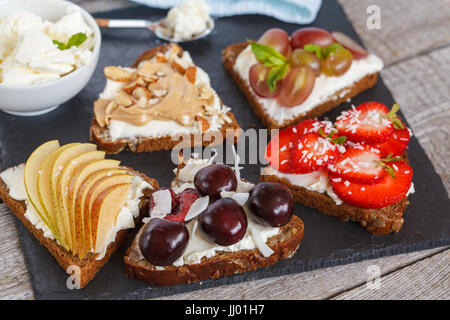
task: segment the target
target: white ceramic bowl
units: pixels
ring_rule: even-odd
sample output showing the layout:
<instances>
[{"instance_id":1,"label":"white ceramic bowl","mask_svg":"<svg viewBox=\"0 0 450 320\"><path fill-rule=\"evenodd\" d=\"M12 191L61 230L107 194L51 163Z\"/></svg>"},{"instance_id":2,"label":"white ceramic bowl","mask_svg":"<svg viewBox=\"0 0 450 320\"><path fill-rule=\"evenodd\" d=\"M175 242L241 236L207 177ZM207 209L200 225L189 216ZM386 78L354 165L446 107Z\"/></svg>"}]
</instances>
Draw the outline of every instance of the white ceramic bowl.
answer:
<instances>
[{"instance_id":1,"label":"white ceramic bowl","mask_svg":"<svg viewBox=\"0 0 450 320\"><path fill-rule=\"evenodd\" d=\"M101 43L101 35L100 30L93 17L86 11L82 8L70 2L61 0L0 0L0 17L11 11L28 11L51 21L56 21L71 10L77 10L81 12L87 24L93 29L94 33L95 46L89 63L58 79L42 83L27 85L14 85L0 84L0 109L4 111L15 115L30 116L43 114L55 109L61 104L67 101L73 97L84 88L91 77L97 65L98 61Z\"/></svg>"}]
</instances>

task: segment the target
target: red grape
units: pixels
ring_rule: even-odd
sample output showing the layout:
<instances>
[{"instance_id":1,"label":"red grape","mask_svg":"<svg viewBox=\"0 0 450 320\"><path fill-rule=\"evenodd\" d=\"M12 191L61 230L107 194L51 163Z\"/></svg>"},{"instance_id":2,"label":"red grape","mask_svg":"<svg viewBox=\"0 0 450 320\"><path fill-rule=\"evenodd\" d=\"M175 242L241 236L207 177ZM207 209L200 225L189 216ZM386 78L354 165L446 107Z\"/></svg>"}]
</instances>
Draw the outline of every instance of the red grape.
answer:
<instances>
[{"instance_id":1,"label":"red grape","mask_svg":"<svg viewBox=\"0 0 450 320\"><path fill-rule=\"evenodd\" d=\"M293 50L298 48L303 49L306 44L313 44L318 45L322 47L326 47L334 42L333 38L329 32L323 29L312 27L308 27L306 28L302 28L298 29L292 33L291 38L291 43Z\"/></svg>"},{"instance_id":2,"label":"red grape","mask_svg":"<svg viewBox=\"0 0 450 320\"><path fill-rule=\"evenodd\" d=\"M345 73L350 67L352 63L353 57L349 50L343 49L337 49L334 51L329 53L326 59L322 63L322 71L325 75L330 76L339 76Z\"/></svg>"},{"instance_id":3,"label":"red grape","mask_svg":"<svg viewBox=\"0 0 450 320\"><path fill-rule=\"evenodd\" d=\"M282 80L277 81L275 89L273 92L270 92L267 81L267 78L270 68L266 67L259 63L257 63L250 68L249 73L249 77L251 86L257 95L268 98L269 97L274 97L278 95L280 91Z\"/></svg>"},{"instance_id":4,"label":"red grape","mask_svg":"<svg viewBox=\"0 0 450 320\"><path fill-rule=\"evenodd\" d=\"M291 107L299 105L307 99L313 89L315 81L315 75L314 70L309 67L293 67L289 73L285 77L282 84L281 89L279 96L279 103L287 107Z\"/></svg>"},{"instance_id":5,"label":"red grape","mask_svg":"<svg viewBox=\"0 0 450 320\"><path fill-rule=\"evenodd\" d=\"M321 62L319 58L314 54L306 51L302 49L296 49L291 53L290 62L291 66L296 67L305 67L307 66L313 69L317 77L318 75L319 77L321 70Z\"/></svg>"},{"instance_id":6,"label":"red grape","mask_svg":"<svg viewBox=\"0 0 450 320\"><path fill-rule=\"evenodd\" d=\"M283 30L279 28L273 28L268 30L262 35L258 41L260 43L271 47L281 53L284 57L289 57L291 50L291 46L288 34Z\"/></svg>"},{"instance_id":7,"label":"red grape","mask_svg":"<svg viewBox=\"0 0 450 320\"><path fill-rule=\"evenodd\" d=\"M349 50L352 54L354 59L357 60L364 58L368 56L368 52L365 49L352 39L343 33L335 31L333 32L332 33L332 37L345 48Z\"/></svg>"}]
</instances>

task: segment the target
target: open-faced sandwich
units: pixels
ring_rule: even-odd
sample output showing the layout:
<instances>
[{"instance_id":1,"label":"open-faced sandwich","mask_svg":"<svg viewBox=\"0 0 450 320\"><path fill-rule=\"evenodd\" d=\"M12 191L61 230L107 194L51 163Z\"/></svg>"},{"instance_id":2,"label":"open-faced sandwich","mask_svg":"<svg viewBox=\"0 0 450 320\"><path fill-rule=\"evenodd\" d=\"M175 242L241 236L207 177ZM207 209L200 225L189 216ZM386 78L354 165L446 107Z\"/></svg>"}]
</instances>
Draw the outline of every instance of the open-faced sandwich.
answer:
<instances>
[{"instance_id":1,"label":"open-faced sandwich","mask_svg":"<svg viewBox=\"0 0 450 320\"><path fill-rule=\"evenodd\" d=\"M105 159L105 152L96 150L96 145L88 143L72 143L61 146L57 140L52 140L41 145L31 154L26 163L7 169L0 174L0 196L16 216L42 245L46 247L65 271L75 273L75 284L80 287L84 287L124 241L129 230L135 226L135 222L148 203L147 199L158 186L157 181L127 167L120 166L120 161Z\"/></svg>"},{"instance_id":2,"label":"open-faced sandwich","mask_svg":"<svg viewBox=\"0 0 450 320\"><path fill-rule=\"evenodd\" d=\"M195 158L181 164L175 171L176 177L169 188L161 188L150 197L149 216L128 250L125 259L127 276L160 286L187 283L245 272L273 264L279 260L291 257L296 251L303 237L304 231L303 222L293 214L293 199L289 189L280 183L267 182L254 184L241 179L236 164L235 169L223 164L213 164L211 160Z\"/></svg>"},{"instance_id":3,"label":"open-faced sandwich","mask_svg":"<svg viewBox=\"0 0 450 320\"><path fill-rule=\"evenodd\" d=\"M412 181L413 170L409 164L406 151L411 134L409 130L396 114L399 106L395 104L391 111L384 104L377 102L367 102L343 112L334 124L328 121L306 120L282 130L273 137L266 149L266 158L271 164L264 169L260 180L283 183L290 189L296 201L345 221L350 220L356 221L373 234L384 234L400 230L404 222L403 215L408 202L408 196L415 191Z\"/></svg>"},{"instance_id":4,"label":"open-faced sandwich","mask_svg":"<svg viewBox=\"0 0 450 320\"><path fill-rule=\"evenodd\" d=\"M277 28L266 31L257 42L249 41L230 45L223 52L223 60L226 70L230 72L236 82L245 95L255 113L267 128L284 128L302 120L319 116L343 102L376 84L378 72L384 67L382 61L374 55L370 54L352 39L340 32L334 32L330 33L322 29L309 27L296 30L290 37L285 31Z\"/></svg>"},{"instance_id":5,"label":"open-faced sandwich","mask_svg":"<svg viewBox=\"0 0 450 320\"><path fill-rule=\"evenodd\" d=\"M111 153L117 153L126 148L134 152L148 152L160 150L169 150L183 142L188 146L220 144L226 136L228 131L230 142L234 143L240 128L229 108L225 106L210 84L210 79L206 72L194 65L189 53L175 44L167 44L152 49L142 54L131 68L109 66L104 69L107 82L104 90L94 104L94 117L90 130L91 139L101 149Z\"/></svg>"}]
</instances>

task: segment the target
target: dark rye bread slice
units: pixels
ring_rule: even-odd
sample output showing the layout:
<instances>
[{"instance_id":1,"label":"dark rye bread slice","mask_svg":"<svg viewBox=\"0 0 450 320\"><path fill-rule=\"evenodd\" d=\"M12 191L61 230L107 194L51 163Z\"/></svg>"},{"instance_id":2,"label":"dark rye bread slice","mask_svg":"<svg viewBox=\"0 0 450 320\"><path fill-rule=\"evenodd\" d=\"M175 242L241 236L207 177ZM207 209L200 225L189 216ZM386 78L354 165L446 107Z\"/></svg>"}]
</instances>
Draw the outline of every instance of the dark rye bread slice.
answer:
<instances>
[{"instance_id":1,"label":"dark rye bread slice","mask_svg":"<svg viewBox=\"0 0 450 320\"><path fill-rule=\"evenodd\" d=\"M258 102L257 97L246 81L233 69L237 58L242 51L247 47L248 42L243 42L230 45L223 50L222 57L225 69L230 73L237 84L246 97L255 114L259 117L264 125L270 129L281 129L305 119L308 119L320 116L342 103L355 96L361 92L374 86L377 81L378 73L370 74L349 86L337 92L327 101L317 106L313 109L305 113L300 114L290 120L286 120L282 123L275 121L264 109L262 105Z\"/></svg>"},{"instance_id":2,"label":"dark rye bread slice","mask_svg":"<svg viewBox=\"0 0 450 320\"><path fill-rule=\"evenodd\" d=\"M80 267L79 280L80 288L84 288L100 269L110 258L114 253L125 241L129 235L131 229L122 230L118 232L114 241L108 246L105 256L100 260L96 260L96 256L91 252L81 260L76 256L73 255L57 243L57 241L44 236L43 231L35 227L25 216L27 207L24 201L17 201L10 196L8 188L4 181L0 178L0 197L13 213L24 225L33 236L38 240L40 244L47 248L47 249L56 260L63 270L68 271L68 267L74 265ZM159 186L156 180L148 177L144 174L126 167L124 167L134 174L140 176L154 188L143 190L144 195L141 200L140 207L140 217L134 222L138 223L143 216L147 214L148 206L148 199L153 192L158 189Z\"/></svg>"},{"instance_id":3,"label":"dark rye bread slice","mask_svg":"<svg viewBox=\"0 0 450 320\"><path fill-rule=\"evenodd\" d=\"M142 255L139 246L139 239L141 230L135 238L124 259L126 266L126 272L128 276L145 282L152 285L163 286L194 282L205 280L211 278L216 278L249 271L274 264L280 260L289 258L293 256L299 246L304 234L304 226L302 220L296 216L292 216L288 224L282 227L278 234L268 239L267 244L275 251L270 257L266 258L256 249L250 250L243 250L235 252L217 252L215 256L209 258L203 257L200 263L184 265L179 267L173 266L166 266L161 268L157 268L146 260Z\"/></svg>"},{"instance_id":4,"label":"dark rye bread slice","mask_svg":"<svg viewBox=\"0 0 450 320\"><path fill-rule=\"evenodd\" d=\"M207 146L218 145L222 143L226 140L230 143L236 144L240 133L241 129L233 113L230 110L226 115L231 119L230 123L226 122L218 131L209 131L207 135L203 135L201 143L194 139L194 134L190 134L190 140L185 136L165 136L157 138L141 137L137 137L133 139L119 139L113 140L109 135L107 127L101 127L96 120L94 115L90 129L90 138L100 149L113 154L118 153L126 149L136 153L157 151L160 150L171 150L180 143L184 141L191 141L191 147L200 145ZM182 50L177 44L167 44L155 47L143 53L134 63L131 67L136 68L142 61L151 59L158 53L165 53L172 45L179 49L182 54ZM215 139L215 136L224 138L222 139Z\"/></svg>"}]
</instances>

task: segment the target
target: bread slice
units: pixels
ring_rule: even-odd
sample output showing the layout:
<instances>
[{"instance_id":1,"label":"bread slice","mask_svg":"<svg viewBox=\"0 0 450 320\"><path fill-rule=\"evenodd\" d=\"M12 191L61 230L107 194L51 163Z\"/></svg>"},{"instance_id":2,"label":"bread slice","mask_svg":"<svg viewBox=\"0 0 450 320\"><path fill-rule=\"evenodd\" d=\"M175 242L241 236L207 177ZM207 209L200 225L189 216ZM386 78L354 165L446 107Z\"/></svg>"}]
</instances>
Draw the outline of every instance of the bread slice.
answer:
<instances>
[{"instance_id":1,"label":"bread slice","mask_svg":"<svg viewBox=\"0 0 450 320\"><path fill-rule=\"evenodd\" d=\"M115 154L127 149L135 153L156 151L161 150L171 150L184 140L191 141L191 147L200 145L209 146L222 144L226 140L230 143L236 144L240 133L240 127L234 115L231 111L226 114L231 120L220 127L220 130L207 132L213 138L209 140L205 135L200 143L194 140L194 134L190 134L190 140L185 136L179 136L175 137L169 135L156 138L142 137L118 139L113 140L109 135L107 127L101 127L94 116L90 128L90 137L91 141L98 145L99 149ZM155 47L143 53L134 63L131 67L136 68L142 61L151 59L159 53L165 53L172 46L176 46L181 50L176 44L167 44ZM223 139L215 141L214 136L223 137Z\"/></svg>"},{"instance_id":2,"label":"bread slice","mask_svg":"<svg viewBox=\"0 0 450 320\"><path fill-rule=\"evenodd\" d=\"M47 248L47 249L65 271L69 271L68 267L74 265L80 267L79 280L79 284L81 288L85 287L100 269L110 258L114 253L125 241L131 229L122 230L118 232L114 241L110 243L103 258L96 261L96 254L90 253L81 260L76 256L73 255L58 244L56 240L51 239L45 236L42 230L36 228L25 216L27 208L25 202L16 200L10 196L8 188L4 181L0 177L0 197L6 205L10 208L13 213L24 225L33 236L38 240L40 244ZM143 190L144 195L141 200L140 207L141 217L148 211L148 199L153 192L158 189L159 186L157 181L141 173L126 167L130 172L141 177L154 188Z\"/></svg>"},{"instance_id":3,"label":"bread slice","mask_svg":"<svg viewBox=\"0 0 450 320\"><path fill-rule=\"evenodd\" d=\"M296 216L292 216L288 224L282 227L278 234L268 239L267 244L275 251L270 257L266 258L260 253L258 249L248 250L243 250L235 252L219 252L214 256L209 258L203 257L200 263L194 264L187 264L179 267L173 266L157 267L148 262L142 255L139 246L139 241L140 231L133 241L124 258L126 266L126 273L128 277L140 280L152 285L161 286L173 285L193 282L205 280L211 278L216 278L249 271L274 264L280 260L289 258L293 256L299 246L304 234L304 226L302 220Z\"/></svg>"},{"instance_id":4,"label":"bread slice","mask_svg":"<svg viewBox=\"0 0 450 320\"><path fill-rule=\"evenodd\" d=\"M230 45L223 50L222 57L225 69L230 73L237 84L246 97L255 114L259 117L264 125L270 129L281 129L305 119L308 119L320 116L342 103L355 96L361 92L374 86L377 81L378 73L369 74L354 83L350 86L344 88L336 93L327 101L317 106L313 109L305 113L300 114L293 118L280 123L276 121L265 111L263 107L258 101L256 95L245 80L233 69L237 58L242 51L248 46L248 42L243 42Z\"/></svg>"},{"instance_id":5,"label":"bread slice","mask_svg":"<svg viewBox=\"0 0 450 320\"><path fill-rule=\"evenodd\" d=\"M328 215L337 217L342 221L347 221L349 220L358 222L370 232L375 235L381 235L399 231L404 223L403 214L408 203L408 198L406 197L401 201L393 205L378 209L366 209L357 207L344 203L337 205L333 199L325 193L321 193L309 190L303 187L291 184L286 178L273 175L261 175L261 181L274 182L282 183L290 189L295 201L307 206L318 210Z\"/></svg>"}]
</instances>

